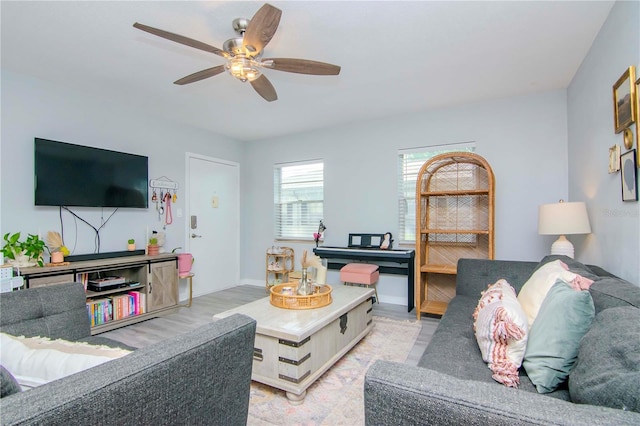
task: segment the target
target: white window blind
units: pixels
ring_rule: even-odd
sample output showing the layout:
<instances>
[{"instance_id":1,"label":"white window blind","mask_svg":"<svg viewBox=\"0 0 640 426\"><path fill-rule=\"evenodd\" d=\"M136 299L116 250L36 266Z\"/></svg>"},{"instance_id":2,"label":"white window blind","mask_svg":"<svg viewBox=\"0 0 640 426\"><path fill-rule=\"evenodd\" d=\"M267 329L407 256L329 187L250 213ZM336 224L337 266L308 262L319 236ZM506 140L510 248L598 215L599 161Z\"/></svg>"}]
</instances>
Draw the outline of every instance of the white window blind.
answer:
<instances>
[{"instance_id":1,"label":"white window blind","mask_svg":"<svg viewBox=\"0 0 640 426\"><path fill-rule=\"evenodd\" d=\"M398 151L398 216L399 220L398 227L400 233L399 238L400 243L415 243L415 230L416 226L415 217L416 210L415 199L416 184L417 176L423 164L431 158L437 155L449 152L475 152L475 142L465 142L452 144L431 146L408 149L402 149Z\"/></svg>"},{"instance_id":2,"label":"white window blind","mask_svg":"<svg viewBox=\"0 0 640 426\"><path fill-rule=\"evenodd\" d=\"M313 240L313 233L317 232L319 223L323 218L323 163L320 159L314 161L280 164L276 164L274 170L274 201L275 239L292 239Z\"/></svg>"}]
</instances>

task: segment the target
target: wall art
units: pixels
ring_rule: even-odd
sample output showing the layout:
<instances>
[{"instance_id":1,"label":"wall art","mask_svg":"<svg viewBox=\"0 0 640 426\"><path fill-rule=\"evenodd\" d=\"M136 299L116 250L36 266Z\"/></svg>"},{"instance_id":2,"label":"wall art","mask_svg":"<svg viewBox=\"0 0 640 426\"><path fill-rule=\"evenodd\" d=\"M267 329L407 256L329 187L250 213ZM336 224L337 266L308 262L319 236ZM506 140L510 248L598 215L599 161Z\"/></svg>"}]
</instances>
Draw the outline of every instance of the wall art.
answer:
<instances>
[{"instance_id":1,"label":"wall art","mask_svg":"<svg viewBox=\"0 0 640 426\"><path fill-rule=\"evenodd\" d=\"M620 171L620 146L616 144L609 148L609 160L608 173L611 174Z\"/></svg>"},{"instance_id":2,"label":"wall art","mask_svg":"<svg viewBox=\"0 0 640 426\"><path fill-rule=\"evenodd\" d=\"M635 83L636 106L635 110L636 114L636 121L635 125L636 129L636 152L637 158L636 162L639 169L640 167L640 134L639 130L640 126L640 77Z\"/></svg>"},{"instance_id":3,"label":"wall art","mask_svg":"<svg viewBox=\"0 0 640 426\"><path fill-rule=\"evenodd\" d=\"M622 197L622 201L638 201L637 169L636 164L636 150L634 149L628 151L621 155L620 159L621 167L621 175Z\"/></svg>"},{"instance_id":4,"label":"wall art","mask_svg":"<svg viewBox=\"0 0 640 426\"><path fill-rule=\"evenodd\" d=\"M635 122L636 114L635 83L635 66L632 65L627 69L613 86L614 116L614 123L615 133L621 132Z\"/></svg>"}]
</instances>

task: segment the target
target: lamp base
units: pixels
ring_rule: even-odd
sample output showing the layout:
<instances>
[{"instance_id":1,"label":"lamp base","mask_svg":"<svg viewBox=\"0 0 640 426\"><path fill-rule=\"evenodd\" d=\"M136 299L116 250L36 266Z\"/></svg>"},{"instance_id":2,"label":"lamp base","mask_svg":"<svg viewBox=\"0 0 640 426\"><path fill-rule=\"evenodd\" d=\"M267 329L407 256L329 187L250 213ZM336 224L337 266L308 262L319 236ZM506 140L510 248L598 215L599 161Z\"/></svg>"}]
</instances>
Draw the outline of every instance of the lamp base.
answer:
<instances>
[{"instance_id":1,"label":"lamp base","mask_svg":"<svg viewBox=\"0 0 640 426\"><path fill-rule=\"evenodd\" d=\"M574 258L574 247L572 243L562 234L553 244L551 248L551 255L565 255L571 258Z\"/></svg>"}]
</instances>

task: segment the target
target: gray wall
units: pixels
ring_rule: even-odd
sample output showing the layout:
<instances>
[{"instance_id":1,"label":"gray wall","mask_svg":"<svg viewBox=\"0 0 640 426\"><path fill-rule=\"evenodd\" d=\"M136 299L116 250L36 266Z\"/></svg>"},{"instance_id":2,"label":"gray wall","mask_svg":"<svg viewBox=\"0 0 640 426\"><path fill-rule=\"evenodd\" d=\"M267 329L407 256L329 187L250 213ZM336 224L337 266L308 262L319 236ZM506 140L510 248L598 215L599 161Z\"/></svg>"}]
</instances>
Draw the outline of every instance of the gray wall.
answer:
<instances>
[{"instance_id":1,"label":"gray wall","mask_svg":"<svg viewBox=\"0 0 640 426\"><path fill-rule=\"evenodd\" d=\"M224 137L129 110L126 105L112 105L89 95L4 70L2 74L1 185L1 213L0 232L40 233L45 238L47 230L60 230L58 207L33 207L33 149L34 137L38 137L149 156L149 179L166 176L180 184L178 203L173 206L174 222L167 229L166 249L185 245L185 221L176 215L178 209L185 211L185 152L189 151L237 162L241 160L243 144ZM146 230L162 230L155 209L149 209L120 209L101 231L101 252L126 250L127 239L135 237L138 248L144 248ZM77 227L68 213L63 213L65 228L65 243L78 254L93 253L95 232L78 220ZM112 213L113 209L73 208L71 209L96 227Z\"/></svg>"},{"instance_id":2,"label":"gray wall","mask_svg":"<svg viewBox=\"0 0 640 426\"><path fill-rule=\"evenodd\" d=\"M622 154L625 150L621 134L614 134L613 115L612 86L630 65L640 66L640 2L617 2L568 89L569 192L571 201L586 201L593 233L588 236L571 236L580 259L586 262L599 265L640 286L640 206L638 202L621 202L621 173L608 174L608 148L615 144L620 145ZM638 128L633 124L634 134Z\"/></svg>"},{"instance_id":3,"label":"gray wall","mask_svg":"<svg viewBox=\"0 0 640 426\"><path fill-rule=\"evenodd\" d=\"M274 163L322 158L325 164L325 224L327 228L325 246L345 246L349 232L391 232L397 236L397 149L471 141L476 141L476 153L486 158L493 168L496 178L496 259L539 259L549 252L552 239L537 235L537 205L567 198L566 92L560 90L521 97L504 99L412 114L252 143L247 143L242 178L244 216L242 230L243 278L264 280L264 249L274 244L290 246L296 250L296 259L300 258L303 249L312 250L313 242L274 242L272 177ZM407 295L406 278L386 275L381 277L378 291L382 301L405 304ZM337 273L333 272L328 278L337 282Z\"/></svg>"}]
</instances>

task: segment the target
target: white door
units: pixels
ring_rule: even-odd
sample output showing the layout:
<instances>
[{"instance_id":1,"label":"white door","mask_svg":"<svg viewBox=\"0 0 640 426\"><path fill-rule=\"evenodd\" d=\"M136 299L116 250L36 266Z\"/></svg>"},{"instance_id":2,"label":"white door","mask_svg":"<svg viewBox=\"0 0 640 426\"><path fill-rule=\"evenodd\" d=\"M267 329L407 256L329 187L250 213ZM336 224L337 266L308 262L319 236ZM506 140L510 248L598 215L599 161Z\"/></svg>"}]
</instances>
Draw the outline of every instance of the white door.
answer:
<instances>
[{"instance_id":1,"label":"white door","mask_svg":"<svg viewBox=\"0 0 640 426\"><path fill-rule=\"evenodd\" d=\"M192 271L195 275L193 279L193 290L194 296L202 295L235 286L239 284L240 230L239 164L187 152L187 174L188 208L186 220L187 228L188 252L193 254L194 260Z\"/></svg>"}]
</instances>

